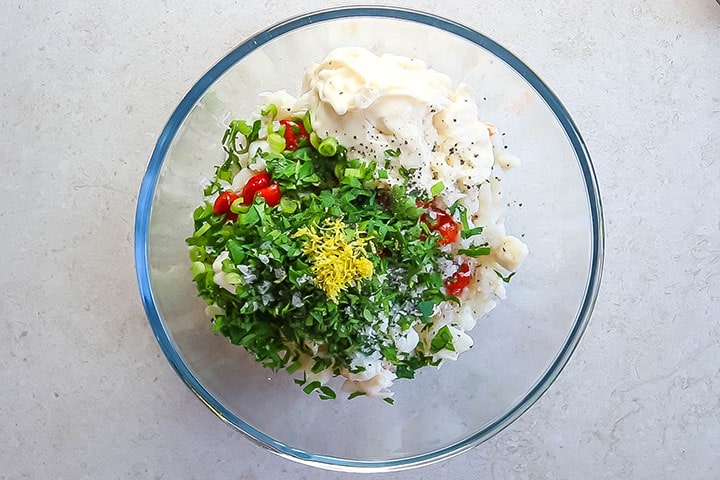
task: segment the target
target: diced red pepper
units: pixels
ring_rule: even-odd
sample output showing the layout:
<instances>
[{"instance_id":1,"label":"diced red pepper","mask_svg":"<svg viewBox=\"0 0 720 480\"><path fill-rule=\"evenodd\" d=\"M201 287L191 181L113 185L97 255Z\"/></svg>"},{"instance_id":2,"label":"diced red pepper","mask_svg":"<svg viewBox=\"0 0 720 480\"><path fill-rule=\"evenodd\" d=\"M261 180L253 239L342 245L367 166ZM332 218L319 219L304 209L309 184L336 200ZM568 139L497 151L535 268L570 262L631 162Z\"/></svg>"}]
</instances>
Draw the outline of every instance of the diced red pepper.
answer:
<instances>
[{"instance_id":1,"label":"diced red pepper","mask_svg":"<svg viewBox=\"0 0 720 480\"><path fill-rule=\"evenodd\" d=\"M261 196L264 199L268 206L273 207L280 203L281 195L279 184L273 183L268 186L257 191L257 195Z\"/></svg>"},{"instance_id":2,"label":"diced red pepper","mask_svg":"<svg viewBox=\"0 0 720 480\"><path fill-rule=\"evenodd\" d=\"M456 241L458 232L458 225L450 215L444 213L438 215L437 220L437 231L441 234L441 238L437 241L441 245L448 245L453 243Z\"/></svg>"},{"instance_id":3,"label":"diced red pepper","mask_svg":"<svg viewBox=\"0 0 720 480\"><path fill-rule=\"evenodd\" d=\"M284 135L286 145L285 146L285 150L293 151L298 149L298 148L309 144L309 135L302 122L296 122L289 119L280 120L281 125L285 126Z\"/></svg>"},{"instance_id":4,"label":"diced red pepper","mask_svg":"<svg viewBox=\"0 0 720 480\"><path fill-rule=\"evenodd\" d=\"M249 179L242 191L243 205L248 205L252 204L256 193L267 187L271 184L271 176L266 172L260 172Z\"/></svg>"},{"instance_id":5,"label":"diced red pepper","mask_svg":"<svg viewBox=\"0 0 720 480\"><path fill-rule=\"evenodd\" d=\"M468 286L472 276L469 265L467 263L463 263L455 274L445 281L445 287L448 295L459 297Z\"/></svg>"},{"instance_id":6,"label":"diced red pepper","mask_svg":"<svg viewBox=\"0 0 720 480\"><path fill-rule=\"evenodd\" d=\"M228 220L233 220L233 221L237 219L237 214L230 211L230 207L233 202L239 197L235 192L229 190L220 194L216 200L213 207L213 213L217 215L221 215L225 214Z\"/></svg>"},{"instance_id":7,"label":"diced red pepper","mask_svg":"<svg viewBox=\"0 0 720 480\"><path fill-rule=\"evenodd\" d=\"M427 225L432 231L436 231L440 233L441 237L437 242L441 245L448 245L454 243L457 238L459 227L451 215L447 212L438 208L431 204L423 204L417 200L417 205L426 208L427 212L421 216L421 221Z\"/></svg>"}]
</instances>

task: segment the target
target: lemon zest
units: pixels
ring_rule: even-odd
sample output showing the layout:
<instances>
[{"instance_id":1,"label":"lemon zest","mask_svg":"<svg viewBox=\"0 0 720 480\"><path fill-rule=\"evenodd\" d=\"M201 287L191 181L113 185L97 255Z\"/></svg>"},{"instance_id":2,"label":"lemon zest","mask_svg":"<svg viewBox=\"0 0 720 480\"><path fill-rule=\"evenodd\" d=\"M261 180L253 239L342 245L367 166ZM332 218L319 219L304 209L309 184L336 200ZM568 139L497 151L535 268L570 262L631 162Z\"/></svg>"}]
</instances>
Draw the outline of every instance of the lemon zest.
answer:
<instances>
[{"instance_id":1,"label":"lemon zest","mask_svg":"<svg viewBox=\"0 0 720 480\"><path fill-rule=\"evenodd\" d=\"M373 272L373 263L367 259L365 247L371 242L364 231L356 230L348 231L347 225L340 219L326 219L320 227L312 226L301 228L294 233L293 238L304 237L303 253L312 260L311 272L314 276L314 282L316 286L325 292L330 300L335 301L340 291L344 290L349 286L371 276Z\"/></svg>"}]
</instances>

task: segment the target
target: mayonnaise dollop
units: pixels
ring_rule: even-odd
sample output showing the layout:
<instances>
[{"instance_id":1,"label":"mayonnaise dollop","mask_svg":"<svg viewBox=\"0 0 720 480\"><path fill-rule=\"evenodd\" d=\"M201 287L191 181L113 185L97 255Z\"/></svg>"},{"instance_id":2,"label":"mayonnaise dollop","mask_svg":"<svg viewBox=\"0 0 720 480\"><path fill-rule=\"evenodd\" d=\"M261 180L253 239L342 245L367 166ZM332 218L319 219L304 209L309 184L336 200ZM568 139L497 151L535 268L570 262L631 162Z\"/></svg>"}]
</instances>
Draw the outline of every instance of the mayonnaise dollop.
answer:
<instances>
[{"instance_id":1,"label":"mayonnaise dollop","mask_svg":"<svg viewBox=\"0 0 720 480\"><path fill-rule=\"evenodd\" d=\"M488 179L494 160L489 125L479 120L477 108L468 85L460 84L454 91L449 77L430 68L421 60L386 54L378 56L363 48L347 47L334 50L319 64L308 66L304 77L302 100L312 112L312 125L320 137L332 136L360 158L382 160L387 149L400 149L400 155L391 167L389 183L401 183L400 168L416 171L410 178L412 186L428 190L442 178L445 188L442 197L447 206L470 193L470 189Z\"/></svg>"}]
</instances>

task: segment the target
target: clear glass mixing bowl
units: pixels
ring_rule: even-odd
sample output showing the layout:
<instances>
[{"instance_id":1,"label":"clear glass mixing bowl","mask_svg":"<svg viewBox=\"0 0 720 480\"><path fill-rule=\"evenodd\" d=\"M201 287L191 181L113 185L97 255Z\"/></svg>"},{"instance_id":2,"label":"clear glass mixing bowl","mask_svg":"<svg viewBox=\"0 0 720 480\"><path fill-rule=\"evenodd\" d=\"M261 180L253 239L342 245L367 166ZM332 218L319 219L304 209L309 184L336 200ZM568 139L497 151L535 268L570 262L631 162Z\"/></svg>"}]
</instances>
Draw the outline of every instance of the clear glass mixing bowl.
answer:
<instances>
[{"instance_id":1,"label":"clear glass mixing bowl","mask_svg":"<svg viewBox=\"0 0 720 480\"><path fill-rule=\"evenodd\" d=\"M351 7L312 13L277 24L239 45L207 72L180 102L158 140L139 193L135 232L135 258L140 291L153 332L173 368L202 401L222 419L275 453L304 463L339 470L385 471L427 464L460 453L490 438L516 419L540 397L567 362L587 324L599 286L603 251L602 209L592 165L582 139L567 111L543 82L514 55L484 35L456 23L424 13L396 9ZM259 366L243 349L212 333L190 273L185 238L192 233L192 210L203 201L201 184L224 158L220 141L229 119L245 116L258 105L258 92L286 89L297 94L305 65L321 60L333 47L362 46L376 52L418 57L457 82L470 83L479 102L481 118L499 126L511 151L524 162L503 179L506 197L511 203L506 222L509 232L522 235L531 253L509 287L509 296L472 330L475 347L439 370L425 369L413 381L399 380L394 385L396 403L392 406L376 399L323 401L303 393L285 372L274 373Z\"/></svg>"}]
</instances>

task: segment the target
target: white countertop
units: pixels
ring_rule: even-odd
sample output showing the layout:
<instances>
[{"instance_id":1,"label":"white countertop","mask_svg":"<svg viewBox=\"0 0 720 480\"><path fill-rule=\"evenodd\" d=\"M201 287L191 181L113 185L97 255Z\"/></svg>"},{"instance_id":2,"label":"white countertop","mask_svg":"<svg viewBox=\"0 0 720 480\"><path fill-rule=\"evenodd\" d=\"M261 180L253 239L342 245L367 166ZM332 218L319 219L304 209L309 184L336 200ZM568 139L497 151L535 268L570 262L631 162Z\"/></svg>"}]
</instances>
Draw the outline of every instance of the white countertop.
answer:
<instances>
[{"instance_id":1,"label":"white countertop","mask_svg":"<svg viewBox=\"0 0 720 480\"><path fill-rule=\"evenodd\" d=\"M0 139L3 167L0 219L3 293L0 329L0 479L136 479L328 479L352 477L301 466L260 449L212 415L175 375L153 338L140 303L133 264L132 241L135 202L148 157L169 114L196 79L233 46L279 19L340 2L236 1L173 2L15 1L0 5ZM384 478L403 479L476 478L509 479L720 479L720 100L720 7L715 0L599 1L464 1L414 0L394 3L440 14L480 30L519 55L552 87L576 120L594 161L605 209L607 246L604 279L594 316L573 358L549 391L518 421L482 446L449 461Z\"/></svg>"}]
</instances>

